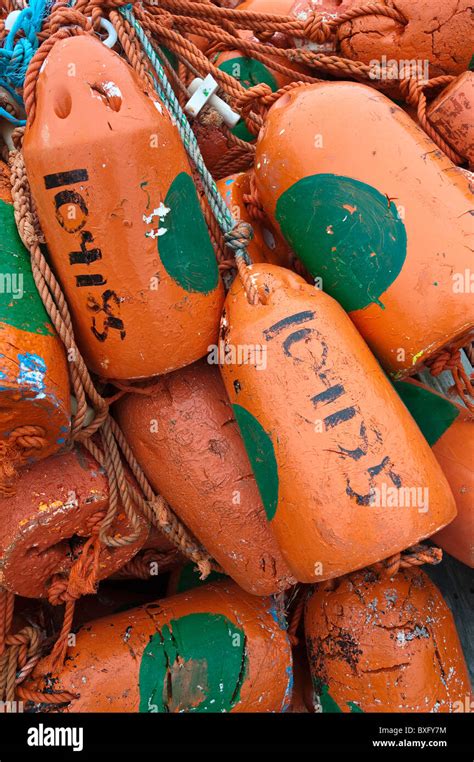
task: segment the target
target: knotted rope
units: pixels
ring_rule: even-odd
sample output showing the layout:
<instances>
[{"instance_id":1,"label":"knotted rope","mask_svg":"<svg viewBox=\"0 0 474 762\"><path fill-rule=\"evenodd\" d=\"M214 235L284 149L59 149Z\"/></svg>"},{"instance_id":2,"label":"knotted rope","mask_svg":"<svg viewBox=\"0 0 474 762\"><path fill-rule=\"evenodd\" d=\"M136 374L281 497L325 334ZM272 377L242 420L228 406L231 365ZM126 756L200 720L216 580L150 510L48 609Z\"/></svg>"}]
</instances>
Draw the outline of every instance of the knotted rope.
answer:
<instances>
[{"instance_id":1,"label":"knotted rope","mask_svg":"<svg viewBox=\"0 0 474 762\"><path fill-rule=\"evenodd\" d=\"M466 406L470 413L474 413L474 403L470 400L474 400L474 389L473 380L467 373L464 368L460 351L466 339L462 339L447 347L443 348L432 357L428 359L424 363L433 377L438 377L443 371L450 371L454 382L453 390L455 390Z\"/></svg>"},{"instance_id":2,"label":"knotted rope","mask_svg":"<svg viewBox=\"0 0 474 762\"><path fill-rule=\"evenodd\" d=\"M156 564L157 569L162 571L167 569L179 562L179 554L177 550L163 551L158 551L154 549L148 549L140 552L119 570L113 577L119 579L128 578L139 579L147 581L152 577L157 575L152 573L152 566Z\"/></svg>"},{"instance_id":3,"label":"knotted rope","mask_svg":"<svg viewBox=\"0 0 474 762\"><path fill-rule=\"evenodd\" d=\"M27 626L15 634L11 632L13 620L15 595L0 587L0 701L12 702L16 699L17 687L30 675L41 656L41 645L42 637L38 628L31 626Z\"/></svg>"},{"instance_id":4,"label":"knotted rope","mask_svg":"<svg viewBox=\"0 0 474 762\"><path fill-rule=\"evenodd\" d=\"M389 579L396 575L400 569L404 569L421 566L425 564L436 565L442 562L443 552L440 548L419 543L407 549L388 558L369 566L366 570L370 570L379 576L380 579ZM341 578L334 578L321 583L321 589L330 591L336 589L338 583ZM354 572L344 576L351 578L351 574L357 574L360 572Z\"/></svg>"}]
</instances>

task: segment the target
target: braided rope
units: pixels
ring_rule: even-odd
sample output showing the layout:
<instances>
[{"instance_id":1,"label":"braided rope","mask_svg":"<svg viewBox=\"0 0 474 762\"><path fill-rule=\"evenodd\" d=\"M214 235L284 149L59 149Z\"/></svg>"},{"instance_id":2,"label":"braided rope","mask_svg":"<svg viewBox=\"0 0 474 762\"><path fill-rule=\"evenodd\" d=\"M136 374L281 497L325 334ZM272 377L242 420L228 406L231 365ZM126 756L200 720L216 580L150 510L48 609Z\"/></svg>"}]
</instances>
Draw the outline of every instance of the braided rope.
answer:
<instances>
[{"instance_id":1,"label":"braided rope","mask_svg":"<svg viewBox=\"0 0 474 762\"><path fill-rule=\"evenodd\" d=\"M465 337L456 342L442 349L433 356L427 359L424 364L429 370L431 375L435 377L439 376L442 372L447 371L451 372L454 384L454 389L462 400L468 410L474 414L474 403L470 400L474 400L474 389L473 378L469 377L464 368L461 355L461 350L465 341Z\"/></svg>"},{"instance_id":2,"label":"braided rope","mask_svg":"<svg viewBox=\"0 0 474 762\"><path fill-rule=\"evenodd\" d=\"M438 565L442 560L443 554L442 549L434 546L428 546L421 543L407 549L369 567L383 578L391 578L401 569L419 566L425 564Z\"/></svg>"},{"instance_id":3,"label":"braided rope","mask_svg":"<svg viewBox=\"0 0 474 762\"><path fill-rule=\"evenodd\" d=\"M13 622L14 604L15 598L14 594L0 587L0 701L14 701L17 694L17 688L32 672L41 657L42 634L37 627L27 626L15 634L10 631Z\"/></svg>"}]
</instances>

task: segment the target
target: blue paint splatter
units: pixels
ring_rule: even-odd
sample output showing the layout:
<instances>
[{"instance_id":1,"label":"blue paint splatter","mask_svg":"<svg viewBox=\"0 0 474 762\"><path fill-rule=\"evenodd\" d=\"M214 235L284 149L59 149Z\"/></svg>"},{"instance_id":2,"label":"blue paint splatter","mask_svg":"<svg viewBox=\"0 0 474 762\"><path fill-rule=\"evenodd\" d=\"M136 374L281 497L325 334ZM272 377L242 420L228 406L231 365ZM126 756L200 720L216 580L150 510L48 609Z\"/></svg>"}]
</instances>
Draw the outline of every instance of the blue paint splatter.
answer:
<instances>
[{"instance_id":1,"label":"blue paint splatter","mask_svg":"<svg viewBox=\"0 0 474 762\"><path fill-rule=\"evenodd\" d=\"M268 611L274 620L282 630L287 630L287 624L284 613L282 605L277 605L274 599L272 599L272 602L268 609Z\"/></svg>"},{"instance_id":2,"label":"blue paint splatter","mask_svg":"<svg viewBox=\"0 0 474 762\"><path fill-rule=\"evenodd\" d=\"M292 696L294 683L294 678L293 669L290 664L286 669L286 671L288 678L287 686L283 700L281 712L286 712L289 707L291 703Z\"/></svg>"},{"instance_id":3,"label":"blue paint splatter","mask_svg":"<svg viewBox=\"0 0 474 762\"><path fill-rule=\"evenodd\" d=\"M27 353L23 354L18 354L19 370L18 375L16 380L19 386L29 386L32 391L36 392L36 398L39 399L45 398L45 382L46 364L43 358L33 353Z\"/></svg>"}]
</instances>

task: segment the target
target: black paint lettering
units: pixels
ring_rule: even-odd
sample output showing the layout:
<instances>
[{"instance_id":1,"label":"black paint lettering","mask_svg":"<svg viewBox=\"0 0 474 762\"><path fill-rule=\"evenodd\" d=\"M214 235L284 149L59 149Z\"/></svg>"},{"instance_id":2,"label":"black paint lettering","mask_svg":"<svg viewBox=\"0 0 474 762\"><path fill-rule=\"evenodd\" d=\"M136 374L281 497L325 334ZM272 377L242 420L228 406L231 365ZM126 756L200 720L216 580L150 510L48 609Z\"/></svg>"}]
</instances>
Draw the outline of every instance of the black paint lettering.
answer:
<instances>
[{"instance_id":1,"label":"black paint lettering","mask_svg":"<svg viewBox=\"0 0 474 762\"><path fill-rule=\"evenodd\" d=\"M290 351L290 348L293 344L303 340L313 333L313 329L305 328L294 332L287 337L282 344L285 355L301 362L300 358L294 358Z\"/></svg>"},{"instance_id":2,"label":"black paint lettering","mask_svg":"<svg viewBox=\"0 0 474 762\"><path fill-rule=\"evenodd\" d=\"M355 407L352 406L336 412L324 418L324 422L326 430L333 428L343 422L347 421L351 419L355 416L357 412Z\"/></svg>"},{"instance_id":3,"label":"black paint lettering","mask_svg":"<svg viewBox=\"0 0 474 762\"><path fill-rule=\"evenodd\" d=\"M118 306L122 300L117 295L115 291L109 289L102 293L102 305L100 305L94 297L89 297L88 302L88 308L95 313L103 312L106 316L103 325L103 331L97 330L96 318L92 317L92 325L91 330L94 335L99 341L104 342L107 338L110 329L119 331L121 340L125 339L126 333L123 321L113 314L113 305Z\"/></svg>"},{"instance_id":4,"label":"black paint lettering","mask_svg":"<svg viewBox=\"0 0 474 762\"><path fill-rule=\"evenodd\" d=\"M76 276L76 287L89 287L105 285L107 281L101 274L92 274L88 275L80 275Z\"/></svg>"},{"instance_id":5,"label":"black paint lettering","mask_svg":"<svg viewBox=\"0 0 474 762\"><path fill-rule=\"evenodd\" d=\"M368 493L364 494L357 493L351 486L349 477L346 480L346 494L350 497L355 499L357 504L366 506L370 505L373 498L373 492L375 484L375 477L388 468L387 472L393 484L399 489L402 485L402 481L399 475L394 472L391 468L392 464L389 457L385 456L381 462L375 466L368 468L367 473L369 477L369 489Z\"/></svg>"},{"instance_id":6,"label":"black paint lettering","mask_svg":"<svg viewBox=\"0 0 474 762\"><path fill-rule=\"evenodd\" d=\"M86 246L94 241L92 234L88 231L82 231L81 236L80 251L74 251L69 254L69 260L71 265L80 264L84 264L89 265L93 262L102 259L102 254L100 248L95 248L87 249Z\"/></svg>"},{"instance_id":7,"label":"black paint lettering","mask_svg":"<svg viewBox=\"0 0 474 762\"><path fill-rule=\"evenodd\" d=\"M313 319L315 315L315 313L311 311L304 311L287 317L279 321L265 330L263 332L267 341L269 341L276 337L284 329L289 326L301 324L309 321Z\"/></svg>"},{"instance_id":8,"label":"black paint lettering","mask_svg":"<svg viewBox=\"0 0 474 762\"><path fill-rule=\"evenodd\" d=\"M337 384L326 389L322 392L315 396L311 398L311 401L316 408L320 403L325 405L336 400L339 397L345 393L345 389L342 384Z\"/></svg>"},{"instance_id":9,"label":"black paint lettering","mask_svg":"<svg viewBox=\"0 0 474 762\"><path fill-rule=\"evenodd\" d=\"M63 186L88 181L88 173L86 169L77 169L48 175L44 176L45 186L47 190Z\"/></svg>"}]
</instances>

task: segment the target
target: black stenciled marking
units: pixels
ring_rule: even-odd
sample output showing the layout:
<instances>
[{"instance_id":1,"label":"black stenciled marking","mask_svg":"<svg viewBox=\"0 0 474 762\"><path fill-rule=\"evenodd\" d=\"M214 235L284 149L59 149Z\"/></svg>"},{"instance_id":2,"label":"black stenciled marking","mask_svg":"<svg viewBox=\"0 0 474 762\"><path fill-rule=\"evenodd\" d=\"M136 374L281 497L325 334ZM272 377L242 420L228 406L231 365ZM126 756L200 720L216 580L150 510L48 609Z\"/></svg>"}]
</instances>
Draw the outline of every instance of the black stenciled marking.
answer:
<instances>
[{"instance_id":1,"label":"black stenciled marking","mask_svg":"<svg viewBox=\"0 0 474 762\"><path fill-rule=\"evenodd\" d=\"M285 355L293 359L297 360L301 362L300 358L294 358L290 351L290 347L295 343L303 340L311 334L313 333L313 330L309 328L305 328L294 332L289 335L284 341L282 345Z\"/></svg>"},{"instance_id":2,"label":"black stenciled marking","mask_svg":"<svg viewBox=\"0 0 474 762\"><path fill-rule=\"evenodd\" d=\"M91 330L94 335L99 341L104 342L107 338L110 329L119 330L121 340L125 339L126 333L123 321L113 314L113 304L120 305L121 300L115 291L108 289L101 294L102 302L101 306L93 296L88 296L88 309L95 313L103 312L106 316L104 322L102 331L97 330L95 317L93 317Z\"/></svg>"},{"instance_id":3,"label":"black stenciled marking","mask_svg":"<svg viewBox=\"0 0 474 762\"><path fill-rule=\"evenodd\" d=\"M60 192L55 195L54 200L56 211L56 218L62 228L70 234L72 234L80 230L86 223L86 218L88 214L88 209L83 197L75 191L66 190ZM71 225L71 220L68 220L69 226L66 222L66 220L61 217L60 211L62 206L67 204L68 205L78 205L85 217L74 226Z\"/></svg>"},{"instance_id":4,"label":"black stenciled marking","mask_svg":"<svg viewBox=\"0 0 474 762\"><path fill-rule=\"evenodd\" d=\"M73 190L65 190L57 193L54 197L54 201L57 212L63 204L67 204L71 205L72 204L78 205L83 213L86 215L88 214L88 209L85 203L83 196L77 192Z\"/></svg>"},{"instance_id":5,"label":"black stenciled marking","mask_svg":"<svg viewBox=\"0 0 474 762\"><path fill-rule=\"evenodd\" d=\"M327 388L310 399L316 409L319 405L327 405L335 401L340 397L345 394L345 389L343 385L339 383ZM323 420L326 430L333 428L341 423L350 420L359 412L356 407L351 406L335 412L324 418Z\"/></svg>"},{"instance_id":6,"label":"black stenciled marking","mask_svg":"<svg viewBox=\"0 0 474 762\"><path fill-rule=\"evenodd\" d=\"M385 456L381 462L381 463L367 469L367 473L369 476L369 492L363 495L352 489L349 478L346 479L346 493L350 498L355 498L358 505L369 506L373 495L373 489L375 482L375 477L392 464L389 457ZM399 489L402 485L402 481L400 476L390 469L387 473L394 485Z\"/></svg>"},{"instance_id":7,"label":"black stenciled marking","mask_svg":"<svg viewBox=\"0 0 474 762\"><path fill-rule=\"evenodd\" d=\"M315 396L311 398L312 404L316 407L321 403L326 405L327 404L334 401L339 397L345 393L345 387L341 384L337 384L332 386ZM320 377L324 375L326 374L320 374Z\"/></svg>"},{"instance_id":8,"label":"black stenciled marking","mask_svg":"<svg viewBox=\"0 0 474 762\"><path fill-rule=\"evenodd\" d=\"M289 326L301 324L309 321L313 319L315 315L315 313L311 311L304 311L287 317L279 321L263 331L264 334L267 341L269 341L276 337L283 329Z\"/></svg>"},{"instance_id":9,"label":"black stenciled marking","mask_svg":"<svg viewBox=\"0 0 474 762\"><path fill-rule=\"evenodd\" d=\"M88 231L82 231L81 236L80 251L74 251L69 253L69 260L71 265L80 264L84 264L88 265L102 258L101 250L98 248L87 249L86 245L94 241L92 234Z\"/></svg>"},{"instance_id":10,"label":"black stenciled marking","mask_svg":"<svg viewBox=\"0 0 474 762\"><path fill-rule=\"evenodd\" d=\"M324 418L324 422L326 430L333 428L343 422L350 420L355 416L357 412L355 407L352 406L336 412Z\"/></svg>"},{"instance_id":11,"label":"black stenciled marking","mask_svg":"<svg viewBox=\"0 0 474 762\"><path fill-rule=\"evenodd\" d=\"M390 457L386 456L381 463L377 466L372 467L368 469L368 472L371 477L378 475L387 465L391 465ZM391 470L389 470L388 475L394 485L398 488L400 488L402 484L402 481L400 476Z\"/></svg>"},{"instance_id":12,"label":"black stenciled marking","mask_svg":"<svg viewBox=\"0 0 474 762\"><path fill-rule=\"evenodd\" d=\"M350 457L355 460L358 460L366 455L369 447L368 443L368 439L366 427L364 421L362 421L360 427L359 436L363 441L364 448L360 446L352 450L345 448L339 445L340 452L345 455ZM379 433L375 431L376 435Z\"/></svg>"},{"instance_id":13,"label":"black stenciled marking","mask_svg":"<svg viewBox=\"0 0 474 762\"><path fill-rule=\"evenodd\" d=\"M45 186L47 190L62 186L74 184L80 182L84 182L89 179L87 169L76 169L68 171L50 174L44 177Z\"/></svg>"},{"instance_id":14,"label":"black stenciled marking","mask_svg":"<svg viewBox=\"0 0 474 762\"><path fill-rule=\"evenodd\" d=\"M95 286L105 285L107 281L101 274L91 274L89 275L80 275L76 276L76 287L80 287Z\"/></svg>"}]
</instances>

